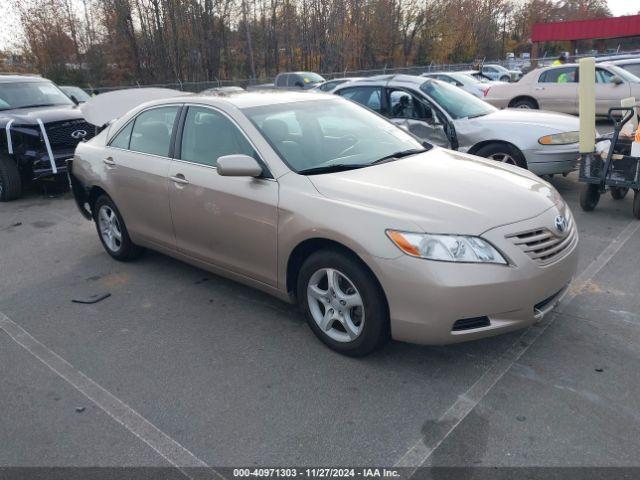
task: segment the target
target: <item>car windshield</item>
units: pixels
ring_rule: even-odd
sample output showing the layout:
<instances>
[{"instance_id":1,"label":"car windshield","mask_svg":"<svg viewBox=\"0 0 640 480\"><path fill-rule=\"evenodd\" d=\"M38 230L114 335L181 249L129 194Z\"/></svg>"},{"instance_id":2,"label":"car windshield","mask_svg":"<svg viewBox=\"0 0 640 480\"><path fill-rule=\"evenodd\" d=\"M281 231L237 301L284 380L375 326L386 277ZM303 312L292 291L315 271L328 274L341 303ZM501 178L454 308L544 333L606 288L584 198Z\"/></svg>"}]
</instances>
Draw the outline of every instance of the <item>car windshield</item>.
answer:
<instances>
[{"instance_id":1,"label":"car windshield","mask_svg":"<svg viewBox=\"0 0 640 480\"><path fill-rule=\"evenodd\" d=\"M313 72L300 72L300 76L302 77L305 84L312 84L324 82L325 80L323 77Z\"/></svg>"},{"instance_id":2,"label":"car windshield","mask_svg":"<svg viewBox=\"0 0 640 480\"><path fill-rule=\"evenodd\" d=\"M60 88L63 92L69 96L73 95L79 102L86 102L91 98L85 91L78 87L74 86L61 86Z\"/></svg>"},{"instance_id":3,"label":"car windshield","mask_svg":"<svg viewBox=\"0 0 640 480\"><path fill-rule=\"evenodd\" d=\"M368 166L383 159L392 159L425 150L424 146L411 135L380 116L352 102L338 97L320 100L311 100L246 108L242 110L278 153L285 163L294 171L303 174Z\"/></svg>"},{"instance_id":4,"label":"car windshield","mask_svg":"<svg viewBox=\"0 0 640 480\"><path fill-rule=\"evenodd\" d=\"M66 105L73 105L73 103L60 89L51 82L26 81L22 82L0 83L0 110L16 109L43 106Z\"/></svg>"},{"instance_id":5,"label":"car windshield","mask_svg":"<svg viewBox=\"0 0 640 480\"><path fill-rule=\"evenodd\" d=\"M427 96L442 108L454 119L480 117L497 111L496 108L459 88L442 82L428 80L419 87Z\"/></svg>"},{"instance_id":6,"label":"car windshield","mask_svg":"<svg viewBox=\"0 0 640 480\"><path fill-rule=\"evenodd\" d=\"M610 68L612 72L623 80L627 82L634 83L640 83L640 78L635 75L629 71L622 68L618 66L612 65Z\"/></svg>"}]
</instances>

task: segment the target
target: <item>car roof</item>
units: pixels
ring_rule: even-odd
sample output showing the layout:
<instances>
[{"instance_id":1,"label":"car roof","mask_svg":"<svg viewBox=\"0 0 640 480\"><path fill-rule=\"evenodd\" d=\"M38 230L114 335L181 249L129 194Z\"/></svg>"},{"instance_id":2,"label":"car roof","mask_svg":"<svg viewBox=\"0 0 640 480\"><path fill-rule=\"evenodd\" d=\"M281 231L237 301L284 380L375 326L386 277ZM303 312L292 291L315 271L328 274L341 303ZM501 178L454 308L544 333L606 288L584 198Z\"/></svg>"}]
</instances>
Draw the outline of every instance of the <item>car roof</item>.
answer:
<instances>
[{"instance_id":1,"label":"car roof","mask_svg":"<svg viewBox=\"0 0 640 480\"><path fill-rule=\"evenodd\" d=\"M391 83L396 86L401 85L417 86L421 85L426 81L425 77L415 75L397 74L393 74L391 75L380 75L366 78L348 83L344 88L349 88L354 86L371 84L378 85L385 85Z\"/></svg>"},{"instance_id":2,"label":"car roof","mask_svg":"<svg viewBox=\"0 0 640 480\"><path fill-rule=\"evenodd\" d=\"M44 81L49 82L51 81L40 76L30 75L6 75L0 74L0 83L5 83L28 82L40 82Z\"/></svg>"},{"instance_id":3,"label":"car roof","mask_svg":"<svg viewBox=\"0 0 640 480\"><path fill-rule=\"evenodd\" d=\"M332 97L322 93L316 93L309 91L302 92L282 91L258 90L246 92L231 92L223 96L209 95L189 95L173 97L149 102L148 105L157 105L165 103L178 103L182 102L189 103L207 103L213 105L225 104L234 106L241 109L269 105L290 103L306 101L314 101L325 100L340 97Z\"/></svg>"},{"instance_id":4,"label":"car roof","mask_svg":"<svg viewBox=\"0 0 640 480\"><path fill-rule=\"evenodd\" d=\"M640 57L637 57L633 58L629 58L617 60L610 60L606 62L602 62L605 63L615 65L622 65L635 64L640 63Z\"/></svg>"}]
</instances>

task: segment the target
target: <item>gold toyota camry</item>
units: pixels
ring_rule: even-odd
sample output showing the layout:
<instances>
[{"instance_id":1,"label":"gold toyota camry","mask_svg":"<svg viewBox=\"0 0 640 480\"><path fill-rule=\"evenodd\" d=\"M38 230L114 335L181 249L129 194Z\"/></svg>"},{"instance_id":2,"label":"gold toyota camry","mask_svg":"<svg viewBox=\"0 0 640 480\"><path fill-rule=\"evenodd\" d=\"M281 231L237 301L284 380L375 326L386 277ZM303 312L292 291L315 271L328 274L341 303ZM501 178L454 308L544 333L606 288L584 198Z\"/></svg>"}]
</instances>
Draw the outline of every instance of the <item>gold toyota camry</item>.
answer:
<instances>
[{"instance_id":1,"label":"gold toyota camry","mask_svg":"<svg viewBox=\"0 0 640 480\"><path fill-rule=\"evenodd\" d=\"M108 254L117 260L133 260L147 247L299 304L313 332L328 346L347 355L363 355L382 345L389 338L420 344L446 344L491 336L531 325L555 307L567 290L576 269L578 234L571 212L556 190L548 183L524 169L427 145L377 114L341 97L310 93L288 92L253 93L218 96L174 96L141 104L108 125L98 136L79 145L68 169L73 191L81 213L96 224L98 236Z\"/></svg>"}]
</instances>

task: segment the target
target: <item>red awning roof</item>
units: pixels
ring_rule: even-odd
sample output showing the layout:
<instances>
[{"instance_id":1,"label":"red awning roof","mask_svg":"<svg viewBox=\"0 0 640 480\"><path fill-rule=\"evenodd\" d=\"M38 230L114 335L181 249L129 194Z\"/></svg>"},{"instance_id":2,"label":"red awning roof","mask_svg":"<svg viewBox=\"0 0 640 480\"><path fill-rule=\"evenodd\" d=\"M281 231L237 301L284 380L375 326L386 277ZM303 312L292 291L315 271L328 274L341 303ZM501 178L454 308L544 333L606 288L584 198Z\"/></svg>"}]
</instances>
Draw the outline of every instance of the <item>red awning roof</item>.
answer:
<instances>
[{"instance_id":1,"label":"red awning roof","mask_svg":"<svg viewBox=\"0 0 640 480\"><path fill-rule=\"evenodd\" d=\"M640 15L627 16L586 20L535 24L532 28L532 42L555 41L564 41L588 39L596 39L615 38L635 36L640 36Z\"/></svg>"}]
</instances>

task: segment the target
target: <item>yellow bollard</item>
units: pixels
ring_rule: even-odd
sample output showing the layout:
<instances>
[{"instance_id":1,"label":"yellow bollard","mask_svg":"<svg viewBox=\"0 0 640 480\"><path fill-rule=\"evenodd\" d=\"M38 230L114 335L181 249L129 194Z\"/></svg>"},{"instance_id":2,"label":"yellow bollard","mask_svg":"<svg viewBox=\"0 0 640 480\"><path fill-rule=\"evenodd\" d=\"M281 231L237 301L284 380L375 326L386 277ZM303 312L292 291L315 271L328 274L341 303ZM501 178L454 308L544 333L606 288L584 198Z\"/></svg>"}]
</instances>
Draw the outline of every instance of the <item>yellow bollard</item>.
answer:
<instances>
[{"instance_id":1,"label":"yellow bollard","mask_svg":"<svg viewBox=\"0 0 640 480\"><path fill-rule=\"evenodd\" d=\"M593 153L595 149L595 107L596 103L595 86L595 58L591 57L585 58L579 60L579 86L578 90L579 96L580 141L579 146L579 150L581 154Z\"/></svg>"}]
</instances>

